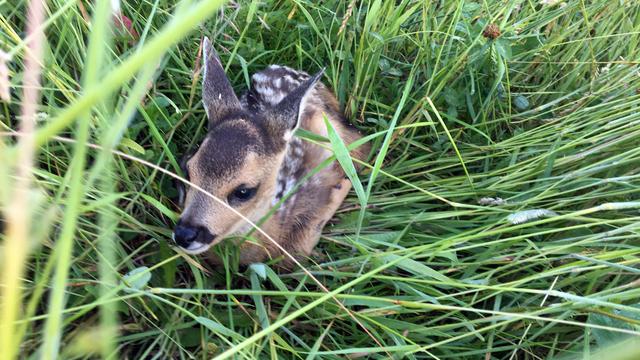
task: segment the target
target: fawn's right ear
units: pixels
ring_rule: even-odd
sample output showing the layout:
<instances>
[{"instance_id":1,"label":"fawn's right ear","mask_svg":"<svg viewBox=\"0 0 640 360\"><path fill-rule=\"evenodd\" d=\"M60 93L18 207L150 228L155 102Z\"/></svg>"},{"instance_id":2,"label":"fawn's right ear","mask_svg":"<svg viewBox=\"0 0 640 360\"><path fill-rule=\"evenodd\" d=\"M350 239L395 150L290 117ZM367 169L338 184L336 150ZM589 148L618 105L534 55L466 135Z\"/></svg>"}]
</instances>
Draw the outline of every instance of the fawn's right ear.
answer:
<instances>
[{"instance_id":1,"label":"fawn's right ear","mask_svg":"<svg viewBox=\"0 0 640 360\"><path fill-rule=\"evenodd\" d=\"M324 68L313 76L309 78L288 94L275 106L268 110L274 128L278 131L279 135L283 137L285 141L289 141L298 127L300 121L301 111L305 100L309 95L324 74Z\"/></svg>"},{"instance_id":2,"label":"fawn's right ear","mask_svg":"<svg viewBox=\"0 0 640 360\"><path fill-rule=\"evenodd\" d=\"M206 113L209 120L209 127L219 121L228 113L241 109L241 105L225 73L223 66L208 37L205 37L203 41L202 54L203 52L203 73L202 98Z\"/></svg>"}]
</instances>

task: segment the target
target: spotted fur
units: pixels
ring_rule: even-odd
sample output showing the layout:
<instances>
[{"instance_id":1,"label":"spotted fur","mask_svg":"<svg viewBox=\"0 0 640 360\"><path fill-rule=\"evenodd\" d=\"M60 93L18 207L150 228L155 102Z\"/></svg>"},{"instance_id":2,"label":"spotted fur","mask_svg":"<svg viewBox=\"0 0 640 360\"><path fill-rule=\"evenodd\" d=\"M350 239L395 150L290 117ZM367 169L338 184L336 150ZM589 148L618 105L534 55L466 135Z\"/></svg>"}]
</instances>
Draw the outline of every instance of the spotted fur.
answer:
<instances>
[{"instance_id":1,"label":"spotted fur","mask_svg":"<svg viewBox=\"0 0 640 360\"><path fill-rule=\"evenodd\" d=\"M358 131L349 125L342 115L337 101L329 89L319 81L320 73L314 76L282 65L272 65L252 76L251 86L240 98L236 98L217 55L206 38L204 48L203 102L209 119L209 132L198 150L186 163L186 170L191 181L222 199L229 197L241 186L250 187L257 195L246 201L229 203L255 223L286 196L290 196L261 228L289 252L297 256L308 256L318 241L324 224L332 217L348 193L351 185L337 163L323 169L303 182L301 180L332 154L329 150L293 136L294 131L299 127L322 136L327 136L324 120L325 115L347 145L360 138ZM229 235L242 234L250 229L247 223L222 206L193 189L187 189L181 223L205 229L214 238L198 249L207 249ZM241 242L241 263L247 264L281 256L281 250L258 233L258 243ZM369 150L365 144L352 152L354 158L364 160ZM292 263L286 259L281 264L288 268ZM291 194L296 184L300 184L297 192ZM211 262L217 262L210 251Z\"/></svg>"},{"instance_id":2,"label":"spotted fur","mask_svg":"<svg viewBox=\"0 0 640 360\"><path fill-rule=\"evenodd\" d=\"M262 71L254 74L252 78L251 88L242 96L241 101L244 107L257 112L278 104L288 94L310 78L309 73L298 71L286 66L276 65L271 65ZM276 205L284 196L290 192L303 174L304 148L302 140L294 137L288 142L283 163L278 173L276 193L271 204ZM281 211L285 210L288 204L295 202L295 194L288 198L287 202L281 206Z\"/></svg>"}]
</instances>

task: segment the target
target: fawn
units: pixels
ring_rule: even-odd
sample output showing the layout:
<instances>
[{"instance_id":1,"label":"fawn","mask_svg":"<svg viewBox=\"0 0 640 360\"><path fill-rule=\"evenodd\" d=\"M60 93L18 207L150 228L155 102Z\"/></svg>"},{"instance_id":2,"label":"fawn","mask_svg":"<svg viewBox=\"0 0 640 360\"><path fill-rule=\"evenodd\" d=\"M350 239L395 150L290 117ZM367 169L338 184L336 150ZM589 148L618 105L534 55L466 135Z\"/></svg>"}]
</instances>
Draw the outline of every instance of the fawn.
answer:
<instances>
[{"instance_id":1,"label":"fawn","mask_svg":"<svg viewBox=\"0 0 640 360\"><path fill-rule=\"evenodd\" d=\"M272 207L293 189L295 184L332 154L330 150L292 136L298 127L322 136L327 136L325 115L345 144L350 144L361 137L358 131L347 123L332 92L319 81L324 71L313 76L284 66L272 65L252 76L252 86L238 99L225 73L222 64L209 39L205 37L202 46L203 50L202 99L208 120L208 131L197 151L191 156L183 160L183 171L190 181L225 202L254 223L264 217ZM318 241L325 223L332 217L349 192L351 185L338 163L334 162L310 177L260 227L288 252L298 257L310 255ZM250 225L227 207L192 187L181 188L180 200L183 210L173 234L174 241L184 251L191 254L203 253L226 237L244 234L251 229ZM244 241L240 245L240 264L245 265L281 256L282 252L270 241L256 231L257 242ZM351 151L351 157L363 160L368 156L369 146L365 144ZM279 266L292 267L290 259L285 258Z\"/></svg>"}]
</instances>

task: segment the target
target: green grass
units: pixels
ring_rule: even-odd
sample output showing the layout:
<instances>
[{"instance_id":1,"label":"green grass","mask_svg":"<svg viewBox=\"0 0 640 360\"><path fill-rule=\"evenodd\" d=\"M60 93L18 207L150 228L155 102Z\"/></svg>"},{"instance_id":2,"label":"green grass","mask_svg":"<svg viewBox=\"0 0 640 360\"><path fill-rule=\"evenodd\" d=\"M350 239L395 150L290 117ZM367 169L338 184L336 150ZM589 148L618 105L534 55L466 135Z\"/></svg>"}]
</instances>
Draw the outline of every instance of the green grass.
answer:
<instances>
[{"instance_id":1,"label":"green grass","mask_svg":"<svg viewBox=\"0 0 640 360\"><path fill-rule=\"evenodd\" d=\"M121 29L114 33L108 1L49 1L37 122L34 134L20 133L28 2L0 0L0 50L8 54L11 102L0 101L1 307L1 358L142 358L202 359L210 357L320 359L359 358L450 359L640 359L640 57L640 4L633 0L544 2L523 0L381 1L238 1L219 7L218 1L126 1L121 6L139 36L131 37ZM324 81L334 89L350 121L369 137L373 150L359 177L360 184L326 228L315 255L292 274L277 274L268 263L238 269L236 251L230 243L217 248L228 266L210 270L202 259L177 253L170 245L170 234L179 213L172 174L180 174L178 159L204 136L207 124L200 98L198 51L203 34L211 37L238 91L247 86L250 74L274 62L314 72L326 66ZM351 167L342 143L333 138L324 145L334 147L344 166ZM488 24L495 24L501 35L485 33ZM20 176L20 165L32 176ZM35 151L33 165L26 160Z\"/></svg>"}]
</instances>

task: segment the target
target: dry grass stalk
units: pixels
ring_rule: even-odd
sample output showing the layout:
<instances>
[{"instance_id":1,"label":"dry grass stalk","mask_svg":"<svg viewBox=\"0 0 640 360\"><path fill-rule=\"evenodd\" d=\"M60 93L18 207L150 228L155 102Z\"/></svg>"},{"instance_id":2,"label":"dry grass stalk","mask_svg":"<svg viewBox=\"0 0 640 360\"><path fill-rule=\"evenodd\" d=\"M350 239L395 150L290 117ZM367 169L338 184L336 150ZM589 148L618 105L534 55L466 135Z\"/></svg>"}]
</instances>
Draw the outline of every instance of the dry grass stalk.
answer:
<instances>
[{"instance_id":1,"label":"dry grass stalk","mask_svg":"<svg viewBox=\"0 0 640 360\"><path fill-rule=\"evenodd\" d=\"M10 359L15 358L19 340L14 338L14 322L20 315L21 283L29 247L29 231L31 224L29 197L32 182L30 177L32 169L35 151L33 135L35 128L37 109L40 93L41 64L43 52L44 33L41 25L44 19L44 0L34 0L29 3L27 30L27 35L31 40L25 53L23 82L24 86L24 92L21 107L21 116L20 131L25 135L18 140L14 183L10 192L11 200L5 208L6 234L3 252L2 289L2 301L0 337L3 358Z\"/></svg>"}]
</instances>

